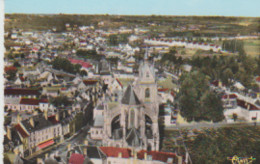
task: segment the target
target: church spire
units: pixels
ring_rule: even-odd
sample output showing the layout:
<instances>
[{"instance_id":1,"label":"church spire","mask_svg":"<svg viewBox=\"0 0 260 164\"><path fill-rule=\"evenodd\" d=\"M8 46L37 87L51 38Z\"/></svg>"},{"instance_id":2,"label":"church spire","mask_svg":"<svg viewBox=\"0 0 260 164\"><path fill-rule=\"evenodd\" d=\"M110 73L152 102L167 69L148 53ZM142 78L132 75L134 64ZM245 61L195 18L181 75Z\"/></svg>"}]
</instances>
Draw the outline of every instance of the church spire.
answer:
<instances>
[{"instance_id":1,"label":"church spire","mask_svg":"<svg viewBox=\"0 0 260 164\"><path fill-rule=\"evenodd\" d=\"M146 47L146 49L144 59L146 62L148 59L148 47Z\"/></svg>"}]
</instances>

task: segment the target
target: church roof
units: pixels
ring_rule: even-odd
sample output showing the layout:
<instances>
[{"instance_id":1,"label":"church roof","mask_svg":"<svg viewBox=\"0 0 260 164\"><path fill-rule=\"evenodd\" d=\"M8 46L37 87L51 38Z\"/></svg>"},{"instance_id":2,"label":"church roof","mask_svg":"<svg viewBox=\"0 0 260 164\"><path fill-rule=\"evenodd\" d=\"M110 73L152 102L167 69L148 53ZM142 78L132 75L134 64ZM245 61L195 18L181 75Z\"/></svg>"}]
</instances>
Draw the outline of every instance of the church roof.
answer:
<instances>
[{"instance_id":1,"label":"church roof","mask_svg":"<svg viewBox=\"0 0 260 164\"><path fill-rule=\"evenodd\" d=\"M134 91L132 86L130 84L127 88L121 101L123 103L121 104L133 105L137 105L141 104L140 101L136 95Z\"/></svg>"},{"instance_id":2,"label":"church roof","mask_svg":"<svg viewBox=\"0 0 260 164\"><path fill-rule=\"evenodd\" d=\"M139 134L137 130L135 128L131 128L126 136L126 140L129 145L132 146L139 146L140 144Z\"/></svg>"}]
</instances>

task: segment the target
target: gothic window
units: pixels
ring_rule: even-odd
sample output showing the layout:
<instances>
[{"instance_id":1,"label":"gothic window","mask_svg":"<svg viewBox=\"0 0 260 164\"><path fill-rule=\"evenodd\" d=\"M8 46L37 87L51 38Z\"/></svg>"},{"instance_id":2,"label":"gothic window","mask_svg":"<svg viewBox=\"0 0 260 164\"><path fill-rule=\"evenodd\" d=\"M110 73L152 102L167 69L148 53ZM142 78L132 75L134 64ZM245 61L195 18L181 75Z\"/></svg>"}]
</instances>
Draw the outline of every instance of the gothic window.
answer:
<instances>
[{"instance_id":1,"label":"gothic window","mask_svg":"<svg viewBox=\"0 0 260 164\"><path fill-rule=\"evenodd\" d=\"M145 98L149 98L150 96L150 92L149 88L146 88L145 91Z\"/></svg>"},{"instance_id":2,"label":"gothic window","mask_svg":"<svg viewBox=\"0 0 260 164\"><path fill-rule=\"evenodd\" d=\"M118 98L118 96L116 92L115 94L115 102L117 102Z\"/></svg>"},{"instance_id":3,"label":"gothic window","mask_svg":"<svg viewBox=\"0 0 260 164\"><path fill-rule=\"evenodd\" d=\"M130 126L131 128L134 127L135 117L135 113L133 109L132 109L130 113Z\"/></svg>"},{"instance_id":4,"label":"gothic window","mask_svg":"<svg viewBox=\"0 0 260 164\"><path fill-rule=\"evenodd\" d=\"M146 75L147 78L149 78L149 72L147 72Z\"/></svg>"}]
</instances>

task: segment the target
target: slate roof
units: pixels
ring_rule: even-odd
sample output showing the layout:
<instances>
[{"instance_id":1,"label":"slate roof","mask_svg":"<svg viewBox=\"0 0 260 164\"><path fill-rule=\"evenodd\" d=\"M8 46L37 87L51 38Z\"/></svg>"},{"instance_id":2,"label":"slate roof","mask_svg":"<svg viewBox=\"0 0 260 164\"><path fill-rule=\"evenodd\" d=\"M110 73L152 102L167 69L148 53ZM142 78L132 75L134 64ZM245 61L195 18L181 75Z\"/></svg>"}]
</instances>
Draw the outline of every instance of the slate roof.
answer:
<instances>
[{"instance_id":1,"label":"slate roof","mask_svg":"<svg viewBox=\"0 0 260 164\"><path fill-rule=\"evenodd\" d=\"M34 127L32 127L29 120L31 119L23 120L22 123L26 129L30 132L36 131L42 129L49 127L53 125L51 121L45 119L44 115L37 115L32 117L34 121Z\"/></svg>"},{"instance_id":2,"label":"slate roof","mask_svg":"<svg viewBox=\"0 0 260 164\"><path fill-rule=\"evenodd\" d=\"M139 133L135 128L131 128L128 133L127 132L126 139L127 143L131 146L139 146L141 143L139 136Z\"/></svg>"},{"instance_id":3,"label":"slate roof","mask_svg":"<svg viewBox=\"0 0 260 164\"><path fill-rule=\"evenodd\" d=\"M140 101L136 95L134 91L132 86L130 84L127 88L121 101L122 104L133 105L139 105L141 104Z\"/></svg>"},{"instance_id":4,"label":"slate roof","mask_svg":"<svg viewBox=\"0 0 260 164\"><path fill-rule=\"evenodd\" d=\"M101 115L97 115L94 121L94 127L103 127L104 123L104 116Z\"/></svg>"}]
</instances>

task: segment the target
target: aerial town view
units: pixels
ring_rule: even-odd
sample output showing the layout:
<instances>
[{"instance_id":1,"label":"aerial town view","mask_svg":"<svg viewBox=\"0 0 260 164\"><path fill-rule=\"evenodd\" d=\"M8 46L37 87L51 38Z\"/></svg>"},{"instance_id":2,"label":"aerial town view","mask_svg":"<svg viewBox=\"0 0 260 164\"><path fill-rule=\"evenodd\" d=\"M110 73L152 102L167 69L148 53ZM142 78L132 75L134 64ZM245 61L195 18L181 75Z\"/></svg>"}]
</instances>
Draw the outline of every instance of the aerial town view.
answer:
<instances>
[{"instance_id":1,"label":"aerial town view","mask_svg":"<svg viewBox=\"0 0 260 164\"><path fill-rule=\"evenodd\" d=\"M63 1L55 0L36 1L29 0L23 4L16 0L5 1L3 32L4 44L3 57L3 104L2 108L3 126L1 134L3 138L3 158L0 163L9 164L163 164L260 164L260 24L259 1L253 1L246 11L241 0L234 1L242 3L230 5L235 9L226 14L220 9L222 0L213 5L203 0L186 0L188 4L175 1L156 2L151 0L124 2L113 0L106 2L100 0L94 1L74 0ZM197 6L190 3L196 3L210 9L204 12L195 12L201 9L191 10ZM176 9L188 8L190 12L186 14ZM167 7L176 3L176 7Z\"/></svg>"}]
</instances>

